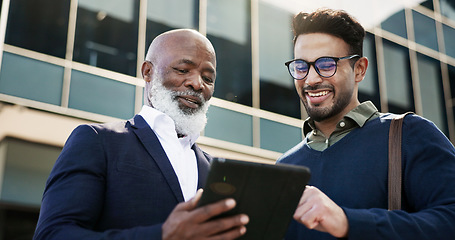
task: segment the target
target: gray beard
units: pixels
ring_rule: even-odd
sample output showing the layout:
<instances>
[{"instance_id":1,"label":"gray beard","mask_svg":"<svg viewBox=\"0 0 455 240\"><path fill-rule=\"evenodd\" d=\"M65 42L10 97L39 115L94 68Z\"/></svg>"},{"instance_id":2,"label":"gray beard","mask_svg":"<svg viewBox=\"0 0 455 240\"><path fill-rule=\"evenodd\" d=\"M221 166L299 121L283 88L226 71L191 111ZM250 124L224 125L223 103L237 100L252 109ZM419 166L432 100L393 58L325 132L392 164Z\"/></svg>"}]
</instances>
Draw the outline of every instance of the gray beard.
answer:
<instances>
[{"instance_id":1,"label":"gray beard","mask_svg":"<svg viewBox=\"0 0 455 240\"><path fill-rule=\"evenodd\" d=\"M184 92L172 91L163 86L162 81L158 74L154 74L152 79L151 88L148 95L149 101L155 109L164 113L170 117L174 121L176 132L186 136L199 134L204 128L207 122L206 113L210 104L204 98L202 94L194 91L188 90ZM179 103L176 96L189 95L197 96L201 101L201 106L197 109L188 109L190 108L183 109L179 107Z\"/></svg>"}]
</instances>

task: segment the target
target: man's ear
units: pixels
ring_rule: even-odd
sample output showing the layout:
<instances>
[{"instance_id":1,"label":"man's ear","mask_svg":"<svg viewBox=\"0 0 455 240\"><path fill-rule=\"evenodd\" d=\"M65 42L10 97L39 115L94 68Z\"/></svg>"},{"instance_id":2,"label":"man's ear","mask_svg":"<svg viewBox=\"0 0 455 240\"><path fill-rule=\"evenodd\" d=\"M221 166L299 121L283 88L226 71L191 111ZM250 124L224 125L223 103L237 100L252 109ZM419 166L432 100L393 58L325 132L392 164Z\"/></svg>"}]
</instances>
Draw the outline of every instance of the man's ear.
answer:
<instances>
[{"instance_id":1,"label":"man's ear","mask_svg":"<svg viewBox=\"0 0 455 240\"><path fill-rule=\"evenodd\" d=\"M368 66L368 60L366 57L362 57L356 62L354 71L355 73L355 81L357 82L361 82L364 78L365 77Z\"/></svg>"},{"instance_id":2,"label":"man's ear","mask_svg":"<svg viewBox=\"0 0 455 240\"><path fill-rule=\"evenodd\" d=\"M144 63L142 65L141 71L143 79L147 82L150 82L152 79L153 69L153 65L152 63L148 61L144 61Z\"/></svg>"}]
</instances>

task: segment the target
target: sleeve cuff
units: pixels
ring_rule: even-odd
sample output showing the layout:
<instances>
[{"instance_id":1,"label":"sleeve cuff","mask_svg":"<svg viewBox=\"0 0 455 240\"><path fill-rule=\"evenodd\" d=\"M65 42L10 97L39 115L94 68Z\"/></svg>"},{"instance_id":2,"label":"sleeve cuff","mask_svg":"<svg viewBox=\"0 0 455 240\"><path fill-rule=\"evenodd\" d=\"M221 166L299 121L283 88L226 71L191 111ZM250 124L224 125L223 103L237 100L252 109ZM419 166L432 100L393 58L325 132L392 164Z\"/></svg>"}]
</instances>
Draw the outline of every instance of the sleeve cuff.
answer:
<instances>
[{"instance_id":1,"label":"sleeve cuff","mask_svg":"<svg viewBox=\"0 0 455 240\"><path fill-rule=\"evenodd\" d=\"M374 219L374 215L366 209L356 209L342 208L346 215L348 220L349 228L348 235L348 239L353 240L369 239L371 240L376 239L377 235L376 232L376 228Z\"/></svg>"}]
</instances>

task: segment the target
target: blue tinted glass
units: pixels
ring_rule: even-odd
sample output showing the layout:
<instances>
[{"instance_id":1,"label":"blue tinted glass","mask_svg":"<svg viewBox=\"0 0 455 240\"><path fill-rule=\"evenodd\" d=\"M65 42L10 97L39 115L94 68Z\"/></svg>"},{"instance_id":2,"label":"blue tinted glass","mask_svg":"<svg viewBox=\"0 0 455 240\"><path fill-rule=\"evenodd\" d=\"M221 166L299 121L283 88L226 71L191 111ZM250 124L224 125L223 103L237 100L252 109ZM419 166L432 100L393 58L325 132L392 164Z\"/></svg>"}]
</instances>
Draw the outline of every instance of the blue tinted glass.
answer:
<instances>
[{"instance_id":1,"label":"blue tinted glass","mask_svg":"<svg viewBox=\"0 0 455 240\"><path fill-rule=\"evenodd\" d=\"M384 63L386 78L386 85L388 105L388 111L392 112L401 113L408 111L414 111L414 102L413 97L411 76L409 52L408 49L397 44L384 40Z\"/></svg>"},{"instance_id":2,"label":"blue tinted glass","mask_svg":"<svg viewBox=\"0 0 455 240\"><path fill-rule=\"evenodd\" d=\"M46 181L53 166L62 148L29 142L11 138L7 138L5 141L6 145L6 160L4 164L4 172L2 178L3 181L0 187L1 191L1 200L7 202L13 202L16 204L23 204L31 206L39 206L41 202L42 196L45 186Z\"/></svg>"},{"instance_id":3,"label":"blue tinted glass","mask_svg":"<svg viewBox=\"0 0 455 240\"><path fill-rule=\"evenodd\" d=\"M454 42L455 36L455 29L446 25L443 24L443 33L444 37L445 47L446 54L452 57L455 57L455 40Z\"/></svg>"},{"instance_id":4,"label":"blue tinted glass","mask_svg":"<svg viewBox=\"0 0 455 240\"><path fill-rule=\"evenodd\" d=\"M293 64L294 67L290 69L292 70L293 68L298 74L302 73L306 73L308 70L308 64L304 61L300 60L296 60Z\"/></svg>"},{"instance_id":5,"label":"blue tinted glass","mask_svg":"<svg viewBox=\"0 0 455 240\"><path fill-rule=\"evenodd\" d=\"M359 91L358 96L360 103L368 100L373 102L376 107L380 109L381 103L380 105L379 87L377 67L376 52L375 41L374 37L371 33L367 33L364 42L364 47L363 52L364 56L368 58L368 68L366 72L365 78L360 82L359 87Z\"/></svg>"},{"instance_id":6,"label":"blue tinted glass","mask_svg":"<svg viewBox=\"0 0 455 240\"><path fill-rule=\"evenodd\" d=\"M447 135L446 114L445 107L444 92L442 86L441 70L439 61L421 54L417 54L418 65L418 69L420 85L420 93L422 100L422 108L423 112L422 115L432 121Z\"/></svg>"},{"instance_id":7,"label":"blue tinted glass","mask_svg":"<svg viewBox=\"0 0 455 240\"><path fill-rule=\"evenodd\" d=\"M260 108L269 111L297 118L301 115L299 98L295 89L294 83L294 79L290 77L286 67L283 66L283 62L293 58L293 34L289 30L291 26L293 14L288 11L264 1L259 1L259 52L260 102Z\"/></svg>"},{"instance_id":8,"label":"blue tinted glass","mask_svg":"<svg viewBox=\"0 0 455 240\"><path fill-rule=\"evenodd\" d=\"M97 76L82 72L76 71L72 71L71 84L69 100L69 107L94 113L125 119L131 118L134 114L135 86L109 79L103 77Z\"/></svg>"},{"instance_id":9,"label":"blue tinted glass","mask_svg":"<svg viewBox=\"0 0 455 240\"><path fill-rule=\"evenodd\" d=\"M315 64L318 69L318 70L322 71L326 71L333 72L333 69L334 71L336 67L336 63L333 59L329 58L320 58L316 60Z\"/></svg>"},{"instance_id":10,"label":"blue tinted glass","mask_svg":"<svg viewBox=\"0 0 455 240\"><path fill-rule=\"evenodd\" d=\"M455 1L451 0L439 0L440 6L440 10L443 15L451 19L451 20L455 20Z\"/></svg>"},{"instance_id":11,"label":"blue tinted glass","mask_svg":"<svg viewBox=\"0 0 455 240\"><path fill-rule=\"evenodd\" d=\"M14 96L33 100L56 105L60 105L62 89L64 69L62 67L21 56L5 52L3 58L0 74L0 92L6 94Z\"/></svg>"},{"instance_id":12,"label":"blue tinted glass","mask_svg":"<svg viewBox=\"0 0 455 240\"><path fill-rule=\"evenodd\" d=\"M455 67L450 65L448 66L449 74L450 83L451 91L451 95L452 99L455 99Z\"/></svg>"},{"instance_id":13,"label":"blue tinted glass","mask_svg":"<svg viewBox=\"0 0 455 240\"><path fill-rule=\"evenodd\" d=\"M400 10L400 11L392 15L381 23L381 27L385 30L395 34L404 38L407 38L407 34L405 16L405 12L404 10Z\"/></svg>"},{"instance_id":14,"label":"blue tinted glass","mask_svg":"<svg viewBox=\"0 0 455 240\"><path fill-rule=\"evenodd\" d=\"M204 132L205 136L217 139L236 143L251 146L253 145L252 134L252 116L237 112L214 106L210 106L207 114L208 122L205 128Z\"/></svg>"},{"instance_id":15,"label":"blue tinted glass","mask_svg":"<svg viewBox=\"0 0 455 240\"><path fill-rule=\"evenodd\" d=\"M260 132L261 148L282 153L288 150L297 144L302 140L302 129L273 121L265 119L260 119Z\"/></svg>"},{"instance_id":16,"label":"blue tinted glass","mask_svg":"<svg viewBox=\"0 0 455 240\"><path fill-rule=\"evenodd\" d=\"M50 0L38 0L34 1L26 0L16 0L7 2L10 3L8 17L8 22L6 31L5 42L12 45L62 58L65 57L67 41L70 4L70 0L60 0L56 1Z\"/></svg>"},{"instance_id":17,"label":"blue tinted glass","mask_svg":"<svg viewBox=\"0 0 455 240\"><path fill-rule=\"evenodd\" d=\"M217 65L220 66L217 70L217 78L215 88L214 96L219 98L249 106L252 106L252 70L251 27L250 0L238 0L234 1L228 0L207 0L207 36L216 50L217 56Z\"/></svg>"},{"instance_id":18,"label":"blue tinted glass","mask_svg":"<svg viewBox=\"0 0 455 240\"><path fill-rule=\"evenodd\" d=\"M146 44L145 49L148 49L149 45L156 36L166 31L178 28L188 28L197 29L199 18L197 9L199 0L195 1L196 0L147 0L147 9Z\"/></svg>"},{"instance_id":19,"label":"blue tinted glass","mask_svg":"<svg viewBox=\"0 0 455 240\"><path fill-rule=\"evenodd\" d=\"M415 35L415 39L416 43L423 45L432 49L438 51L437 37L435 21L427 16L422 14L415 11L413 11L414 29Z\"/></svg>"},{"instance_id":20,"label":"blue tinted glass","mask_svg":"<svg viewBox=\"0 0 455 240\"><path fill-rule=\"evenodd\" d=\"M136 76L137 51L138 37L139 1L131 0L115 1L115 3L108 3L103 1L83 0L78 0L77 16L76 21L76 30L74 44L74 52L73 59L79 62L106 69L134 76Z\"/></svg>"}]
</instances>

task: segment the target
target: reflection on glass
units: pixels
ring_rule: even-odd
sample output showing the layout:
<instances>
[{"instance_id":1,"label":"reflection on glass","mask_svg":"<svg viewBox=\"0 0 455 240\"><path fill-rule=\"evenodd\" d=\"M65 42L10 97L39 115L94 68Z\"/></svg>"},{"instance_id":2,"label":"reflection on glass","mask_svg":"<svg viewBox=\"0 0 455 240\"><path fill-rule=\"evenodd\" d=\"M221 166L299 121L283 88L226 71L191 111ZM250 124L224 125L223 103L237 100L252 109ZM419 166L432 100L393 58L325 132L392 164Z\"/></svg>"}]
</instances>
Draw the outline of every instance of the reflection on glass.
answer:
<instances>
[{"instance_id":1,"label":"reflection on glass","mask_svg":"<svg viewBox=\"0 0 455 240\"><path fill-rule=\"evenodd\" d=\"M266 110L300 119L300 103L299 98L294 86L294 82L284 65L285 62L293 58L293 35L291 31L291 23L293 15L287 11L282 10L265 3L259 2L259 50L260 94L260 108Z\"/></svg>"},{"instance_id":2,"label":"reflection on glass","mask_svg":"<svg viewBox=\"0 0 455 240\"><path fill-rule=\"evenodd\" d=\"M10 7L8 17L8 21L5 39L5 43L61 58L65 58L67 39L68 24L70 0L61 0L57 1L47 0L35 0L33 1L25 0L10 1Z\"/></svg>"},{"instance_id":3,"label":"reflection on glass","mask_svg":"<svg viewBox=\"0 0 455 240\"><path fill-rule=\"evenodd\" d=\"M455 57L455 40L454 42L455 36L455 29L443 24L443 31L445 47L446 54L452 57Z\"/></svg>"},{"instance_id":4,"label":"reflection on glass","mask_svg":"<svg viewBox=\"0 0 455 240\"><path fill-rule=\"evenodd\" d=\"M451 91L451 95L452 99L455 99L455 67L450 65L448 67L449 73L450 85Z\"/></svg>"},{"instance_id":5,"label":"reflection on glass","mask_svg":"<svg viewBox=\"0 0 455 240\"><path fill-rule=\"evenodd\" d=\"M250 9L250 0L207 0L207 36L212 43L217 53L217 78L215 88L214 96L230 101L239 103L250 106L252 105L252 75L251 50Z\"/></svg>"},{"instance_id":6,"label":"reflection on glass","mask_svg":"<svg viewBox=\"0 0 455 240\"><path fill-rule=\"evenodd\" d=\"M147 0L147 16L146 39L146 50L153 39L160 34L166 31L178 28L186 28L197 29L197 25L198 19L197 15L198 11L198 0L168 0L164 1L160 0Z\"/></svg>"},{"instance_id":7,"label":"reflection on glass","mask_svg":"<svg viewBox=\"0 0 455 240\"><path fill-rule=\"evenodd\" d=\"M253 144L252 116L227 109L218 107L212 105L209 108L207 115L208 121L204 131L205 136L221 140L232 142L249 146L252 146Z\"/></svg>"},{"instance_id":8,"label":"reflection on glass","mask_svg":"<svg viewBox=\"0 0 455 240\"><path fill-rule=\"evenodd\" d=\"M134 114L135 86L121 82L79 71L73 70L71 78L71 85L69 99L69 108L110 116L123 119L127 119L133 116Z\"/></svg>"},{"instance_id":9,"label":"reflection on glass","mask_svg":"<svg viewBox=\"0 0 455 240\"><path fill-rule=\"evenodd\" d=\"M422 99L423 117L427 118L435 123L443 132L447 134L446 118L445 117L446 114L444 97L442 85L440 63L436 60L425 56L421 54L417 54L418 65L418 69L420 85L420 92Z\"/></svg>"},{"instance_id":10,"label":"reflection on glass","mask_svg":"<svg viewBox=\"0 0 455 240\"><path fill-rule=\"evenodd\" d=\"M427 1L423 1L423 2L419 4L422 6L427 8L431 10L434 10L433 0L425 0Z\"/></svg>"},{"instance_id":11,"label":"reflection on glass","mask_svg":"<svg viewBox=\"0 0 455 240\"><path fill-rule=\"evenodd\" d=\"M402 113L409 111L415 111L412 90L412 86L410 68L410 63L408 49L393 43L383 39L384 43L384 62L386 78L386 87L389 112Z\"/></svg>"},{"instance_id":12,"label":"reflection on glass","mask_svg":"<svg viewBox=\"0 0 455 240\"><path fill-rule=\"evenodd\" d=\"M273 151L280 152L284 153L285 152L297 144L302 141L302 133L301 128L291 126L266 119L260 119L260 140L261 148Z\"/></svg>"},{"instance_id":13,"label":"reflection on glass","mask_svg":"<svg viewBox=\"0 0 455 240\"><path fill-rule=\"evenodd\" d=\"M50 104L60 105L61 101L64 71L63 67L54 65L50 63L40 61L26 57L6 52L5 52L3 56L0 74L0 93L33 100Z\"/></svg>"},{"instance_id":14,"label":"reflection on glass","mask_svg":"<svg viewBox=\"0 0 455 240\"><path fill-rule=\"evenodd\" d=\"M416 43L423 45L432 49L438 51L438 49L436 29L435 21L432 19L422 14L412 10L413 14L414 28L415 35L415 39Z\"/></svg>"},{"instance_id":15,"label":"reflection on glass","mask_svg":"<svg viewBox=\"0 0 455 240\"><path fill-rule=\"evenodd\" d=\"M74 51L74 60L80 62L94 66L134 76L136 75L136 71L138 32L138 1L132 0L113 0L107 1L79 0L78 5Z\"/></svg>"},{"instance_id":16,"label":"reflection on glass","mask_svg":"<svg viewBox=\"0 0 455 240\"><path fill-rule=\"evenodd\" d=\"M359 85L359 101L363 102L368 100L373 102L376 107L380 108L380 102L378 81L376 56L374 36L367 32L364 42L363 48L364 52L363 51L364 56L368 58L368 66L366 74L364 79Z\"/></svg>"},{"instance_id":17,"label":"reflection on glass","mask_svg":"<svg viewBox=\"0 0 455 240\"><path fill-rule=\"evenodd\" d=\"M441 13L448 18L452 19L450 20L455 20L455 1L451 0L440 0L440 3Z\"/></svg>"},{"instance_id":18,"label":"reflection on glass","mask_svg":"<svg viewBox=\"0 0 455 240\"><path fill-rule=\"evenodd\" d=\"M30 142L14 138L5 138L0 145L4 154L2 168L1 202L7 202L14 203L14 206L40 206L43 192L50 172L62 148L38 143ZM4 239L31 239L32 235L24 235L24 233L18 234L17 229L26 230L26 226L16 228L16 235ZM18 222L11 222L15 225L21 225L28 219L14 219ZM10 222L8 222L9 229L11 227ZM0 236L3 236L3 228ZM1 209L5 209L3 205ZM18 215L23 217L25 215Z\"/></svg>"},{"instance_id":19,"label":"reflection on glass","mask_svg":"<svg viewBox=\"0 0 455 240\"><path fill-rule=\"evenodd\" d=\"M383 21L381 24L382 29L388 31L404 38L407 38L406 22L405 15L405 10L403 9L392 15Z\"/></svg>"}]
</instances>

